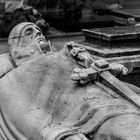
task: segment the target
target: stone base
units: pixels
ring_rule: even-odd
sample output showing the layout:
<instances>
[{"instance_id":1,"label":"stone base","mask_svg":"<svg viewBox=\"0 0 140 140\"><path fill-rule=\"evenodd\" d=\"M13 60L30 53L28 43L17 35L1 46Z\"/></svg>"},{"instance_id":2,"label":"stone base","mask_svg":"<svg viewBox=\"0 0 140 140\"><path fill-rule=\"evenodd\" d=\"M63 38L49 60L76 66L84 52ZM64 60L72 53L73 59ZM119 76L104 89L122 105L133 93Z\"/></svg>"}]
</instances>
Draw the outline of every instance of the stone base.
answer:
<instances>
[{"instance_id":1,"label":"stone base","mask_svg":"<svg viewBox=\"0 0 140 140\"><path fill-rule=\"evenodd\" d=\"M140 27L130 26L121 26L117 27L99 28L98 28L90 30L83 30L85 36L85 40L81 42L79 42L79 45L88 50L92 55L94 59L104 59L110 63L115 62L123 64L123 65L129 69L130 74L126 76L123 76L119 77L119 79L136 85L140 87L140 41Z\"/></svg>"},{"instance_id":2,"label":"stone base","mask_svg":"<svg viewBox=\"0 0 140 140\"><path fill-rule=\"evenodd\" d=\"M140 54L140 27L130 26L121 26L117 27L99 28L88 30L87 29L83 30L85 37L85 41L81 42L81 44L83 44L87 50L89 50L91 54L96 55L100 57L106 58L117 57L125 56L138 55Z\"/></svg>"}]
</instances>

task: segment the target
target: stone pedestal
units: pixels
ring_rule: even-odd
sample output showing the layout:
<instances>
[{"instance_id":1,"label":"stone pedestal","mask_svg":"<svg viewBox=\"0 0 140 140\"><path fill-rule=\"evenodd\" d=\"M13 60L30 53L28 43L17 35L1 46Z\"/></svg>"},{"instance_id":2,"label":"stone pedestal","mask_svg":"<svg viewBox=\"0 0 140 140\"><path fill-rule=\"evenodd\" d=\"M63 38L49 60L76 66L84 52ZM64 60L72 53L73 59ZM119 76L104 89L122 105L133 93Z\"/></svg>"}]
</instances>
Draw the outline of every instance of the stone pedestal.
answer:
<instances>
[{"instance_id":1,"label":"stone pedestal","mask_svg":"<svg viewBox=\"0 0 140 140\"><path fill-rule=\"evenodd\" d=\"M91 47L89 49L91 53L101 57L108 58L114 57L127 56L136 55L140 54L140 27L128 26L120 26L118 27L100 28L93 29L89 30L83 30L85 37L85 41L82 43Z\"/></svg>"},{"instance_id":2,"label":"stone pedestal","mask_svg":"<svg viewBox=\"0 0 140 140\"><path fill-rule=\"evenodd\" d=\"M129 78L130 75L127 76L124 80L128 82L132 83L140 87L140 27L130 26L121 26L117 27L99 28L89 30L85 29L83 31L85 38L86 39L82 42L79 43L85 48L92 54L95 59L104 59L110 62L116 62L124 64L125 66L131 70L132 68L134 69L131 73L131 78ZM135 79L132 78L134 75Z\"/></svg>"}]
</instances>

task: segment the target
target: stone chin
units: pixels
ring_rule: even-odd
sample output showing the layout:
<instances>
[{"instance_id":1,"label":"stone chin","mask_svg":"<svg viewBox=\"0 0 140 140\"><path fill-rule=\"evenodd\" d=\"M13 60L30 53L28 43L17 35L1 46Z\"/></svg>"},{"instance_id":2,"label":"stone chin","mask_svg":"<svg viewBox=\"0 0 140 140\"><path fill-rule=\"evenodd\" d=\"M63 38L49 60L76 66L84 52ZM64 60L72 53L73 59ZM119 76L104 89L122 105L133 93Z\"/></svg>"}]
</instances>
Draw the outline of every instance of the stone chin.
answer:
<instances>
[{"instance_id":1,"label":"stone chin","mask_svg":"<svg viewBox=\"0 0 140 140\"><path fill-rule=\"evenodd\" d=\"M49 42L48 42L43 38L41 38L37 40L38 44L39 44L40 48L44 54L48 54L46 53L51 51L51 48Z\"/></svg>"},{"instance_id":2,"label":"stone chin","mask_svg":"<svg viewBox=\"0 0 140 140\"><path fill-rule=\"evenodd\" d=\"M49 42L48 42L45 40L39 40L38 43L40 47L40 48L44 54L48 54L46 53L51 51L51 48Z\"/></svg>"}]
</instances>

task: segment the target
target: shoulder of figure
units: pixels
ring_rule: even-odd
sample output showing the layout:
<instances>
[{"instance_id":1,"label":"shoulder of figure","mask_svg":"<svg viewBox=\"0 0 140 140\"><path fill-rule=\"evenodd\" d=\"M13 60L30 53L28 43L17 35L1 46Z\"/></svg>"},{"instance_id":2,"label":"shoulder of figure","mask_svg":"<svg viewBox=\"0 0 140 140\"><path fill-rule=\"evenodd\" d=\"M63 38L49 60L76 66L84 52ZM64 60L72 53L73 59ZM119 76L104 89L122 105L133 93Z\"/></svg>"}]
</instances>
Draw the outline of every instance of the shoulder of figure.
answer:
<instances>
[{"instance_id":1,"label":"shoulder of figure","mask_svg":"<svg viewBox=\"0 0 140 140\"><path fill-rule=\"evenodd\" d=\"M13 65L11 57L9 53L3 53L5 54L1 54L0 57L0 77L4 76L4 75L13 69L14 69L14 65Z\"/></svg>"}]
</instances>

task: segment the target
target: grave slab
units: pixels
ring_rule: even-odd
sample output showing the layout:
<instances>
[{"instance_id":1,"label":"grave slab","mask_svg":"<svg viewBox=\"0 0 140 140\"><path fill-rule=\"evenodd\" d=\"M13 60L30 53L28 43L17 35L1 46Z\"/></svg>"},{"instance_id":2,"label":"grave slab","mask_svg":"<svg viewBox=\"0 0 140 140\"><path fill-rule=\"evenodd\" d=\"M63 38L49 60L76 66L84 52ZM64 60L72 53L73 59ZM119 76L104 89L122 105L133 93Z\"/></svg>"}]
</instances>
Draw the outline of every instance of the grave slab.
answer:
<instances>
[{"instance_id":1,"label":"grave slab","mask_svg":"<svg viewBox=\"0 0 140 140\"><path fill-rule=\"evenodd\" d=\"M140 41L140 27L132 26L120 26L118 27L117 27L97 28L89 30L85 29L83 31L85 38L85 40L80 42L79 41L79 45L87 49L92 55L94 59L103 59L111 63L117 62L122 64L128 68L130 73L126 76L117 77L123 81L125 81L133 84L140 87Z\"/></svg>"},{"instance_id":2,"label":"grave slab","mask_svg":"<svg viewBox=\"0 0 140 140\"><path fill-rule=\"evenodd\" d=\"M140 27L130 26L119 26L115 27L99 28L92 29L90 30L86 29L83 29L83 34L84 32L85 40L81 43L92 53L90 54L96 55L100 57L107 58L124 56L139 55L140 53Z\"/></svg>"}]
</instances>

